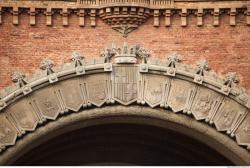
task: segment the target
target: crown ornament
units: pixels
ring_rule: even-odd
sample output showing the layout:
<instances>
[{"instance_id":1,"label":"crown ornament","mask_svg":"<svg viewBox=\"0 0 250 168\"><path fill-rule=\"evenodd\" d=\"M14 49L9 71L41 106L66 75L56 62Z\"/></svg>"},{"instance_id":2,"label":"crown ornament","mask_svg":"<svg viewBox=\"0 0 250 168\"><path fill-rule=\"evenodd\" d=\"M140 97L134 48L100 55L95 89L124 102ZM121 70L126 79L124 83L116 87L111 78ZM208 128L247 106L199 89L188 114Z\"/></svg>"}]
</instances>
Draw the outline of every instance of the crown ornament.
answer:
<instances>
[{"instance_id":1,"label":"crown ornament","mask_svg":"<svg viewBox=\"0 0 250 168\"><path fill-rule=\"evenodd\" d=\"M137 63L138 60L136 59L141 58L143 62L143 63L147 63L148 58L150 57L150 53L145 49L139 45L135 45L129 46L126 42L120 47L116 47L113 43L111 48L105 48L101 54L102 57L104 57L104 62L106 63L110 62L111 58L114 57L114 62L118 64L132 64Z\"/></svg>"}]
</instances>

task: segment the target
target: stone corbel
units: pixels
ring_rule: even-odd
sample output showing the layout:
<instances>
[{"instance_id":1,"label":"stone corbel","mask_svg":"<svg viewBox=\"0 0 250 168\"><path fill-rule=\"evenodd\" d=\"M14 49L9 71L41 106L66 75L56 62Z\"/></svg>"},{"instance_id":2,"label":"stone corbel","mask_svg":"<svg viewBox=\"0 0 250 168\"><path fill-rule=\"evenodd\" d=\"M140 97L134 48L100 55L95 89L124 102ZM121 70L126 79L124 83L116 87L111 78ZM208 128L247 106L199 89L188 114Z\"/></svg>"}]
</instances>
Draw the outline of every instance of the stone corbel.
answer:
<instances>
[{"instance_id":1,"label":"stone corbel","mask_svg":"<svg viewBox=\"0 0 250 168\"><path fill-rule=\"evenodd\" d=\"M230 26L235 26L236 24L236 8L231 8L230 13Z\"/></svg>"},{"instance_id":2,"label":"stone corbel","mask_svg":"<svg viewBox=\"0 0 250 168\"><path fill-rule=\"evenodd\" d=\"M30 25L32 25L32 26L36 24L35 16L36 14L36 9L33 7L31 7L29 12L30 16Z\"/></svg>"},{"instance_id":3,"label":"stone corbel","mask_svg":"<svg viewBox=\"0 0 250 168\"><path fill-rule=\"evenodd\" d=\"M247 25L250 26L250 7L248 7L246 13L246 17Z\"/></svg>"},{"instance_id":4,"label":"stone corbel","mask_svg":"<svg viewBox=\"0 0 250 168\"><path fill-rule=\"evenodd\" d=\"M186 8L182 8L181 15L181 26L185 27L186 25L187 27L187 14L188 16L187 9Z\"/></svg>"},{"instance_id":5,"label":"stone corbel","mask_svg":"<svg viewBox=\"0 0 250 168\"><path fill-rule=\"evenodd\" d=\"M160 13L159 9L155 9L154 12L154 26L157 27L161 24L159 22L161 21L159 19Z\"/></svg>"},{"instance_id":6,"label":"stone corbel","mask_svg":"<svg viewBox=\"0 0 250 168\"><path fill-rule=\"evenodd\" d=\"M109 16L113 13L111 13L111 8L106 8L105 11L107 16Z\"/></svg>"},{"instance_id":7,"label":"stone corbel","mask_svg":"<svg viewBox=\"0 0 250 168\"><path fill-rule=\"evenodd\" d=\"M136 15L136 7L131 7L130 12L130 14L135 15Z\"/></svg>"},{"instance_id":8,"label":"stone corbel","mask_svg":"<svg viewBox=\"0 0 250 168\"><path fill-rule=\"evenodd\" d=\"M127 13L128 15L128 8L127 7L123 7L122 10L122 14L126 15Z\"/></svg>"},{"instance_id":9,"label":"stone corbel","mask_svg":"<svg viewBox=\"0 0 250 168\"><path fill-rule=\"evenodd\" d=\"M198 8L197 15L197 26L202 26L203 24L203 17L204 13L203 15L203 9L202 8Z\"/></svg>"},{"instance_id":10,"label":"stone corbel","mask_svg":"<svg viewBox=\"0 0 250 168\"><path fill-rule=\"evenodd\" d=\"M119 11L120 13L119 7L114 7L114 13L115 15L119 15Z\"/></svg>"},{"instance_id":11,"label":"stone corbel","mask_svg":"<svg viewBox=\"0 0 250 168\"><path fill-rule=\"evenodd\" d=\"M213 12L214 19L213 24L213 26L219 26L219 21L220 9L219 8L215 8Z\"/></svg>"},{"instance_id":12,"label":"stone corbel","mask_svg":"<svg viewBox=\"0 0 250 168\"><path fill-rule=\"evenodd\" d=\"M47 26L51 26L52 24L52 17L53 13L51 8L47 8L45 13L46 15L46 24Z\"/></svg>"},{"instance_id":13,"label":"stone corbel","mask_svg":"<svg viewBox=\"0 0 250 168\"><path fill-rule=\"evenodd\" d=\"M165 26L167 26L167 27L171 25L171 10L170 9L166 9L165 12Z\"/></svg>"},{"instance_id":14,"label":"stone corbel","mask_svg":"<svg viewBox=\"0 0 250 168\"><path fill-rule=\"evenodd\" d=\"M2 24L2 7L0 5L0 24Z\"/></svg>"},{"instance_id":15,"label":"stone corbel","mask_svg":"<svg viewBox=\"0 0 250 168\"><path fill-rule=\"evenodd\" d=\"M95 9L91 9L90 14L90 23L92 27L95 27L96 25L96 10Z\"/></svg>"},{"instance_id":16,"label":"stone corbel","mask_svg":"<svg viewBox=\"0 0 250 168\"><path fill-rule=\"evenodd\" d=\"M143 16L144 12L144 8L139 8L138 13L139 16Z\"/></svg>"},{"instance_id":17,"label":"stone corbel","mask_svg":"<svg viewBox=\"0 0 250 168\"><path fill-rule=\"evenodd\" d=\"M68 26L68 17L69 13L67 8L63 8L62 13L61 12L63 19L63 26Z\"/></svg>"},{"instance_id":18,"label":"stone corbel","mask_svg":"<svg viewBox=\"0 0 250 168\"><path fill-rule=\"evenodd\" d=\"M84 19L85 15L85 10L84 9L80 9L78 13L79 19L79 26L84 26L85 24L85 17Z\"/></svg>"},{"instance_id":19,"label":"stone corbel","mask_svg":"<svg viewBox=\"0 0 250 168\"><path fill-rule=\"evenodd\" d=\"M13 14L13 23L14 25L18 25L19 23L18 14L19 16L19 11L18 7L14 6L16 7L13 7L12 16Z\"/></svg>"}]
</instances>

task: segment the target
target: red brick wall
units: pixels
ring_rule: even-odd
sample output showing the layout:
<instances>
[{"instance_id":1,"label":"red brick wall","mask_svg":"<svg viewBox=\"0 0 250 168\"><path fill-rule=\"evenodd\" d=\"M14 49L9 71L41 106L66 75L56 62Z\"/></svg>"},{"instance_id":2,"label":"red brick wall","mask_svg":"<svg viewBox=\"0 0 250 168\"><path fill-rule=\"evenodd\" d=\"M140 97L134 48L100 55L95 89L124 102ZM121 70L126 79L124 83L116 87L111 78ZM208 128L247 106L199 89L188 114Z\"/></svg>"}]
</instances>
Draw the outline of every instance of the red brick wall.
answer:
<instances>
[{"instance_id":1,"label":"red brick wall","mask_svg":"<svg viewBox=\"0 0 250 168\"><path fill-rule=\"evenodd\" d=\"M39 66L41 60L46 57L54 60L56 64L62 64L69 61L72 51L80 51L86 57L98 57L101 49L109 45L113 42L117 44L122 44L125 40L130 44L140 44L151 51L154 57L165 59L165 56L174 51L182 55L183 62L190 64L194 64L197 59L206 58L210 63L210 67L218 73L223 74L229 71L235 71L240 75L241 81L241 85L250 90L250 26L245 25L241 21L245 19L245 16L237 16L237 26L233 27L229 26L229 16L224 15L220 17L220 27L212 27L213 16L204 16L204 24L201 28L196 26L196 16L188 16L188 26L184 28L180 26L180 17L176 15L172 16L172 26L168 27L164 27L164 18L161 18L161 27L153 27L153 19L151 18L138 29L129 34L128 38L124 39L122 35L113 30L101 20L97 20L97 27L90 27L90 20L86 17L86 27L78 27L78 19L76 15L71 15L69 19L69 27L62 27L62 19L60 15L53 16L53 27L46 27L46 19L44 15L38 15L36 18L36 25L31 27L29 24L29 14L21 14L19 17L19 25L15 27L12 23L12 18L11 14L6 13L2 15L3 22L0 26L0 89L11 83L10 77L11 71L20 70L28 74L34 72Z\"/></svg>"}]
</instances>

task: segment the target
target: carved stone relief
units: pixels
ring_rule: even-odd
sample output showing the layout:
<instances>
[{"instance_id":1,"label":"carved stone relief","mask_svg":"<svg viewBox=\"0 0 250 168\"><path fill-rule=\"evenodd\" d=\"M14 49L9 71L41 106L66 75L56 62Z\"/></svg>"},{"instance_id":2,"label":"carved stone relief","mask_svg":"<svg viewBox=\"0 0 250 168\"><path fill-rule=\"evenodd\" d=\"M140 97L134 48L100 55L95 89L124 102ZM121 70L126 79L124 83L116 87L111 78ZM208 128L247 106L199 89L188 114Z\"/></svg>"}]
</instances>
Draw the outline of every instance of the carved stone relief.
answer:
<instances>
[{"instance_id":1,"label":"carved stone relief","mask_svg":"<svg viewBox=\"0 0 250 168\"><path fill-rule=\"evenodd\" d=\"M110 83L110 75L105 73L100 74L90 75L89 75L83 78L84 93L87 95L88 95L88 105L94 104L94 105L99 107L105 103L109 98L108 92L108 88L111 84Z\"/></svg>"},{"instance_id":2,"label":"carved stone relief","mask_svg":"<svg viewBox=\"0 0 250 168\"><path fill-rule=\"evenodd\" d=\"M55 70L53 68L53 62L48 60L43 61L42 65L45 75L40 76L32 80L26 80L24 75L20 73L16 73L13 81L18 84L16 87L7 89L0 93L6 93L0 100L0 150L2 150L7 146L15 144L17 137L32 131L36 131L37 125L44 123L47 119L56 120L60 114L80 111L86 108L100 107L105 104L116 104L128 105L137 102L137 104L148 105L152 108L159 107L178 112L182 111L184 113L193 114L195 120L205 120L204 124L208 121L217 131L225 132L232 137L236 136L236 140L239 145L249 146L250 142L250 117L249 113L250 103L246 92L241 88L236 85L236 76L233 72L224 79L221 79L208 72L209 69L206 61L202 61L198 66L198 70L186 65L180 63L180 60L177 54L171 54L167 62L162 62L149 60L150 53L139 45L129 46L125 43L122 47L117 47L113 45L112 48L105 49L101 56L105 58L100 61L93 60L85 61L81 55L76 53L73 54L73 66L63 66Z\"/></svg>"},{"instance_id":3,"label":"carved stone relief","mask_svg":"<svg viewBox=\"0 0 250 168\"><path fill-rule=\"evenodd\" d=\"M240 117L243 117L246 112L247 109L236 102L227 98L225 98L218 111L216 115L215 116L214 121L216 128L220 131L228 131L229 133L233 130L237 123L240 119Z\"/></svg>"},{"instance_id":4,"label":"carved stone relief","mask_svg":"<svg viewBox=\"0 0 250 168\"><path fill-rule=\"evenodd\" d=\"M191 96L193 96L195 93L195 85L189 82L183 80L177 79L172 79L171 82L171 87L168 99L168 104L172 109L174 112L178 112L184 110L188 108L188 102Z\"/></svg>"},{"instance_id":5,"label":"carved stone relief","mask_svg":"<svg viewBox=\"0 0 250 168\"><path fill-rule=\"evenodd\" d=\"M22 99L8 109L9 114L11 115L17 124L20 130L27 131L31 131L35 129L37 124L38 124L39 120L39 119L33 111L33 108L31 102L26 99Z\"/></svg>"},{"instance_id":6,"label":"carved stone relief","mask_svg":"<svg viewBox=\"0 0 250 168\"><path fill-rule=\"evenodd\" d=\"M235 134L236 136L237 142L242 145L247 145L249 149L250 147L250 115L248 114L240 126L237 130Z\"/></svg>"},{"instance_id":7,"label":"carved stone relief","mask_svg":"<svg viewBox=\"0 0 250 168\"><path fill-rule=\"evenodd\" d=\"M58 98L58 92L51 86L49 86L49 87L38 90L38 91L33 93L32 96L32 101L35 103L37 111L41 115L42 119L48 119L55 120L61 111L62 113L63 111L62 106Z\"/></svg>"},{"instance_id":8,"label":"carved stone relief","mask_svg":"<svg viewBox=\"0 0 250 168\"><path fill-rule=\"evenodd\" d=\"M206 119L209 115L209 114L213 113L215 109L214 109L220 102L222 98L222 97L220 94L203 87L199 87L197 90L196 95L193 102L191 109L191 111L194 116L197 120Z\"/></svg>"},{"instance_id":9,"label":"carved stone relief","mask_svg":"<svg viewBox=\"0 0 250 168\"><path fill-rule=\"evenodd\" d=\"M75 111L78 111L84 103L84 99L82 91L82 84L80 84L79 79L75 78L61 82L58 86L59 87L59 91L61 94L64 104L66 108L67 109Z\"/></svg>"},{"instance_id":10,"label":"carved stone relief","mask_svg":"<svg viewBox=\"0 0 250 168\"><path fill-rule=\"evenodd\" d=\"M6 115L2 114L0 114L0 143L3 147L6 146L10 145L14 145L17 137L18 133L16 130L7 118Z\"/></svg>"},{"instance_id":11,"label":"carved stone relief","mask_svg":"<svg viewBox=\"0 0 250 168\"><path fill-rule=\"evenodd\" d=\"M147 103L152 107L159 105L164 102L165 95L164 97L166 90L167 92L167 87L169 87L169 78L168 78L165 76L156 75L146 74L148 75L144 75L145 79L145 87L143 92L144 94L144 98Z\"/></svg>"},{"instance_id":12,"label":"carved stone relief","mask_svg":"<svg viewBox=\"0 0 250 168\"><path fill-rule=\"evenodd\" d=\"M113 90L113 95L114 99L122 104L127 105L135 101L136 101L137 95L137 85L138 85L137 81L138 75L138 67L134 66L125 65L123 66L114 66L113 74L112 78Z\"/></svg>"}]
</instances>

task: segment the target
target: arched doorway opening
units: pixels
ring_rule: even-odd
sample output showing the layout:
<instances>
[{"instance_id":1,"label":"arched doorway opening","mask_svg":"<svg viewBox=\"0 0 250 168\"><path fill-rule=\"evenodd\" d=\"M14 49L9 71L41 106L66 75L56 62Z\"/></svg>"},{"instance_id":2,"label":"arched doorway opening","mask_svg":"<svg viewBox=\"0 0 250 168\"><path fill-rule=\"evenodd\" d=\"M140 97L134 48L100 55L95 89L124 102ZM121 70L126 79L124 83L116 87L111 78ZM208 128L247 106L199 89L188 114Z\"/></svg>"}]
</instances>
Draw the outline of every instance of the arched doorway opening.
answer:
<instances>
[{"instance_id":1,"label":"arched doorway opening","mask_svg":"<svg viewBox=\"0 0 250 168\"><path fill-rule=\"evenodd\" d=\"M210 147L192 138L176 132L154 126L134 124L108 124L93 126L76 130L68 133L63 134L41 144L24 155L12 164L14 165L145 165L198 165L234 165L233 163Z\"/></svg>"}]
</instances>

